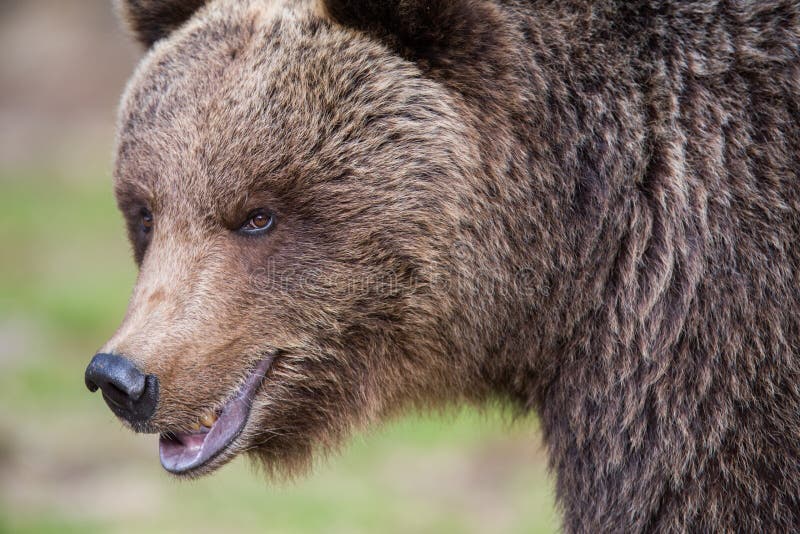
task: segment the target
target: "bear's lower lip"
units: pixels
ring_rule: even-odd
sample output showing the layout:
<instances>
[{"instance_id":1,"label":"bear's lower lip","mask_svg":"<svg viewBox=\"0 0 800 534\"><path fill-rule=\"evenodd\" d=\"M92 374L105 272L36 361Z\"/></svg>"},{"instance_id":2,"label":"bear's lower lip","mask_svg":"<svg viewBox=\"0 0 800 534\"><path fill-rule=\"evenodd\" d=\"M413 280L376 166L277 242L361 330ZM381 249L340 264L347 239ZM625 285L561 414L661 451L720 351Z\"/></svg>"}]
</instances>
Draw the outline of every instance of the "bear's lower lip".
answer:
<instances>
[{"instance_id":1,"label":"bear's lower lip","mask_svg":"<svg viewBox=\"0 0 800 534\"><path fill-rule=\"evenodd\" d=\"M167 471L176 474L184 474L205 464L216 457L236 439L246 425L253 399L260 386L262 381L272 362L274 356L270 355L259 362L257 366L244 383L223 407L219 416L210 429L206 429L195 432L173 432L161 434L159 440L159 453L161 464Z\"/></svg>"}]
</instances>

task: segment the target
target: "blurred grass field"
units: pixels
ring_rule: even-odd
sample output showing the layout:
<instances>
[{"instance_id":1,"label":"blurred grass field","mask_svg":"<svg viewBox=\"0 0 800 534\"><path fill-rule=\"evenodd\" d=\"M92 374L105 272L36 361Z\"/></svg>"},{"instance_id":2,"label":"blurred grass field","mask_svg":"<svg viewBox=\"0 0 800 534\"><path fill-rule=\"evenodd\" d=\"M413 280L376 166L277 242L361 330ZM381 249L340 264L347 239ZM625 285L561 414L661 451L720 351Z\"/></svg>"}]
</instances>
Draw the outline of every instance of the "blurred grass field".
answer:
<instances>
[{"instance_id":1,"label":"blurred grass field","mask_svg":"<svg viewBox=\"0 0 800 534\"><path fill-rule=\"evenodd\" d=\"M265 481L243 457L208 478L185 483L170 477L159 466L156 436L133 435L117 422L98 395L90 395L83 385L83 370L94 352L111 334L121 320L136 273L113 197L109 173L115 102L140 53L120 30L111 11L111 0L0 0L0 532L83 532L466 533L535 533L557 531L552 480L547 476L544 452L534 419L512 422L498 410L457 412L444 415L413 415L355 439L343 450L294 483Z\"/></svg>"}]
</instances>

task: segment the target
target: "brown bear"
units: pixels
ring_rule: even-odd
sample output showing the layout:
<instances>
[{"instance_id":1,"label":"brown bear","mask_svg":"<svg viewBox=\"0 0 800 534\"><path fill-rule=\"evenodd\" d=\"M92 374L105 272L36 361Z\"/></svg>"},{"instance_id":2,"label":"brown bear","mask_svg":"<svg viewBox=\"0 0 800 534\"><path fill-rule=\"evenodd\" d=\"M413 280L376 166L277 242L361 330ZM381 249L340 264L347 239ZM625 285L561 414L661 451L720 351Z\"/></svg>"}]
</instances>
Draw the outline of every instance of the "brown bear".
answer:
<instances>
[{"instance_id":1,"label":"brown bear","mask_svg":"<svg viewBox=\"0 0 800 534\"><path fill-rule=\"evenodd\" d=\"M498 400L541 419L567 532L693 531L786 532L800 527L800 6L795 0L567 0L122 0L119 7L147 52L122 99L114 187L140 271L124 323L86 369L86 383L135 431L160 433L160 461L171 473L191 477L211 472L242 451L259 458L269 472L295 473L360 429L407 409Z\"/></svg>"}]
</instances>

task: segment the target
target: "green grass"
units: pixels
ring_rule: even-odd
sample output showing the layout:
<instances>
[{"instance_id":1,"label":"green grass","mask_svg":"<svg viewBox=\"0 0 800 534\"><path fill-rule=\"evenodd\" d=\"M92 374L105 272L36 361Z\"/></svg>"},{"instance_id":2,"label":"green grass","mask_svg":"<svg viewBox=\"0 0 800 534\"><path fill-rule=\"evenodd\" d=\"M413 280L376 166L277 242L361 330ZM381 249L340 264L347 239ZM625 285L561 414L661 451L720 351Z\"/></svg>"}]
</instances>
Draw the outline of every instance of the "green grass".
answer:
<instances>
[{"instance_id":1,"label":"green grass","mask_svg":"<svg viewBox=\"0 0 800 534\"><path fill-rule=\"evenodd\" d=\"M185 483L169 477L158 465L155 437L127 433L98 398L87 393L82 380L84 365L120 322L135 275L121 220L115 209L110 180L95 171L79 178L52 171L0 171L0 380L0 532L186 532L411 532L551 532L558 528L551 487L534 419L511 423L498 408L479 413L470 410L434 415L412 415L357 438L339 454L319 462L313 471L298 481L278 483L265 480L242 458L210 477Z\"/></svg>"}]
</instances>

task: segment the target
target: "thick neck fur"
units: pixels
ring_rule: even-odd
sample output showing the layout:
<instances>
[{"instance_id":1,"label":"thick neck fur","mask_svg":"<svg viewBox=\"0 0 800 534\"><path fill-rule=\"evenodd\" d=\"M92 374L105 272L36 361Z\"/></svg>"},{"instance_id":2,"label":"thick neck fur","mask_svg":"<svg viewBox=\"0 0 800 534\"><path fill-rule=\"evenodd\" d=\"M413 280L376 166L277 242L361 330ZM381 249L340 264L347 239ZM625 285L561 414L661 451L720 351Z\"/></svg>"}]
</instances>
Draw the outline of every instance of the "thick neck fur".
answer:
<instances>
[{"instance_id":1,"label":"thick neck fur","mask_svg":"<svg viewBox=\"0 0 800 534\"><path fill-rule=\"evenodd\" d=\"M654 8L642 3L538 3L531 7L505 5L499 17L505 20L491 63L512 69L496 77L458 79L441 75L462 93L480 131L485 179L483 200L475 206L479 228L465 228L465 239L489 239L506 244L494 258L480 258L484 267L519 282L517 295L494 296L495 304L508 304L508 315L486 310L487 321L498 326L482 376L503 394L540 413L568 532L653 531L785 530L800 525L800 361L798 354L800 292L797 273L800 194L796 186L800 136L790 123L800 110L799 66L800 10L772 1L736 10L716 2L663 2ZM476 56L458 59L481 64Z\"/></svg>"}]
</instances>

